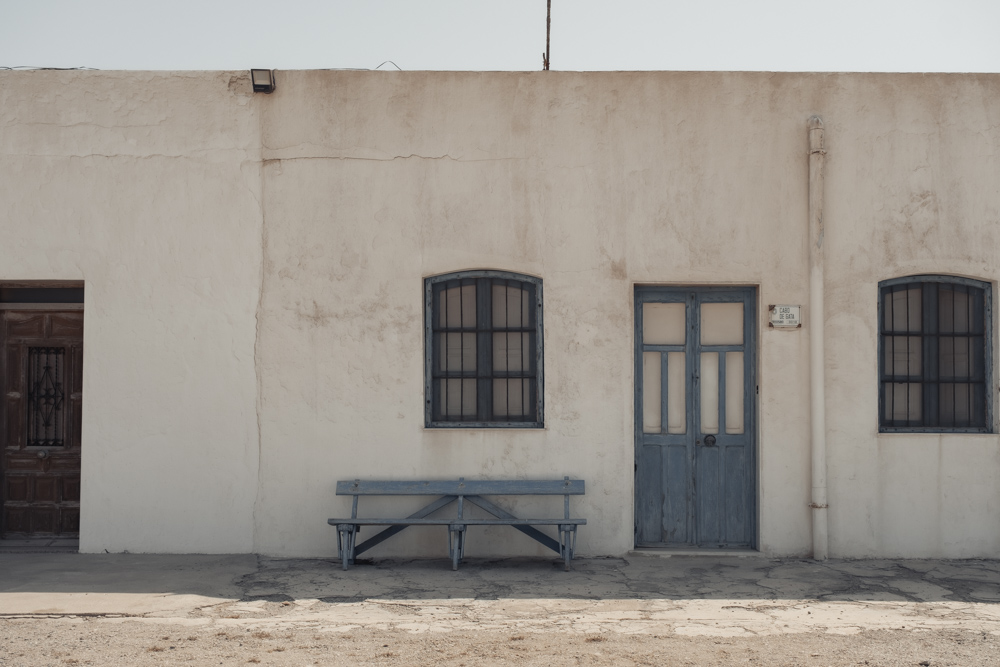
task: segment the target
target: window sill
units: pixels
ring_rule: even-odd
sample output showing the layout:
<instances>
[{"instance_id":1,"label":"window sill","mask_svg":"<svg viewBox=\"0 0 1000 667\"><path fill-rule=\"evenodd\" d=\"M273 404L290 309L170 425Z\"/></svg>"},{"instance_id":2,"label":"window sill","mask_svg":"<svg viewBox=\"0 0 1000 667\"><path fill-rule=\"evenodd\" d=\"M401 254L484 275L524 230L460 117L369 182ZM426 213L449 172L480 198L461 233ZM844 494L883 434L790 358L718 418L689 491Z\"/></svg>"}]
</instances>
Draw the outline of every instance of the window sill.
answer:
<instances>
[{"instance_id":1,"label":"window sill","mask_svg":"<svg viewBox=\"0 0 1000 667\"><path fill-rule=\"evenodd\" d=\"M906 427L896 427L892 428L879 428L878 435L891 435L895 434L904 435L917 435L921 434L934 435L996 435L995 430L984 428L950 428L946 429L936 428Z\"/></svg>"},{"instance_id":2,"label":"window sill","mask_svg":"<svg viewBox=\"0 0 1000 667\"><path fill-rule=\"evenodd\" d=\"M431 430L444 429L494 430L525 429L544 430L544 424L536 422L517 422L507 423L487 422L481 423L459 422L431 422L425 424L425 429Z\"/></svg>"}]
</instances>

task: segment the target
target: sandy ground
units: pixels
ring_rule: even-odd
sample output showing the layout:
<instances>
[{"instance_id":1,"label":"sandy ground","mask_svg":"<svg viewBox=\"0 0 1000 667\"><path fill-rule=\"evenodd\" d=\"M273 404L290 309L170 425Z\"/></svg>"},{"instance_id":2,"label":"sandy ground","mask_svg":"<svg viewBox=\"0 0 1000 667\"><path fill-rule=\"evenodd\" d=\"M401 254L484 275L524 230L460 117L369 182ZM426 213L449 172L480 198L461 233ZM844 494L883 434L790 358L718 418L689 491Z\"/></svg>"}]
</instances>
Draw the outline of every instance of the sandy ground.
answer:
<instances>
[{"instance_id":1,"label":"sandy ground","mask_svg":"<svg viewBox=\"0 0 1000 667\"><path fill-rule=\"evenodd\" d=\"M237 625L201 625L80 618L0 621L0 664L14 666L61 665L151 665L174 664L213 665L438 665L451 667L490 665L875 665L887 666L950 665L1000 665L1000 637L994 634L956 630L933 631L879 630L846 635L812 632L754 637L693 637L664 634L583 633L561 630L524 632L414 632L362 629L334 633L321 628L285 628L268 630Z\"/></svg>"},{"instance_id":2,"label":"sandy ground","mask_svg":"<svg viewBox=\"0 0 1000 667\"><path fill-rule=\"evenodd\" d=\"M344 572L330 561L256 558L252 556L0 555L0 665L442 665L1000 665L1000 561L812 561L706 557L583 559L567 574L556 563L540 560L471 561L454 573L445 561L375 561Z\"/></svg>"}]
</instances>

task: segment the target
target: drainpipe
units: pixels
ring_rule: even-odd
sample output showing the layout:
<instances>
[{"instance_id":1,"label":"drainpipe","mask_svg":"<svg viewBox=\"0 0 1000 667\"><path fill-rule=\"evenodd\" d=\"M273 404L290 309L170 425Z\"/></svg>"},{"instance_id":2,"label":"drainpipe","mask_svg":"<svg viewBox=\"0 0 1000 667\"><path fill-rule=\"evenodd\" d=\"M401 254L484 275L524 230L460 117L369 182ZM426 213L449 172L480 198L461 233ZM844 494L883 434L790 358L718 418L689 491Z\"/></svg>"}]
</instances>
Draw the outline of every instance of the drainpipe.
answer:
<instances>
[{"instance_id":1,"label":"drainpipe","mask_svg":"<svg viewBox=\"0 0 1000 667\"><path fill-rule=\"evenodd\" d=\"M828 558L827 474L825 429L824 272L823 244L824 240L823 206L825 153L824 146L824 128L820 116L813 116L808 123L809 145L809 211L810 311L809 318L810 340L810 400L811 444L811 493L813 556L814 560L824 560Z\"/></svg>"}]
</instances>

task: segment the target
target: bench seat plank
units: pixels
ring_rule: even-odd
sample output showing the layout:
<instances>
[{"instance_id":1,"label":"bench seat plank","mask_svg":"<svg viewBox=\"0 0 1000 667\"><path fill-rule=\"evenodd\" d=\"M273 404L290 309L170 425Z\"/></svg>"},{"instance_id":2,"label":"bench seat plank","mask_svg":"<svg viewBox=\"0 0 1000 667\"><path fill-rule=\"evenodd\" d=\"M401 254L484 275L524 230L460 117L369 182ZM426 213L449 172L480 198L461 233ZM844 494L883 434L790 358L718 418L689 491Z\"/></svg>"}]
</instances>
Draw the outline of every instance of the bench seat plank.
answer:
<instances>
[{"instance_id":1,"label":"bench seat plank","mask_svg":"<svg viewBox=\"0 0 1000 667\"><path fill-rule=\"evenodd\" d=\"M586 525L586 519L567 519L563 518L549 519L524 519L520 518L508 519L442 518L389 519L383 518L330 518L327 523L331 525L345 524L364 525L510 525Z\"/></svg>"},{"instance_id":2,"label":"bench seat plank","mask_svg":"<svg viewBox=\"0 0 1000 667\"><path fill-rule=\"evenodd\" d=\"M466 495L585 495L585 480L442 480L432 481L355 480L353 481L338 481L336 495Z\"/></svg>"}]
</instances>

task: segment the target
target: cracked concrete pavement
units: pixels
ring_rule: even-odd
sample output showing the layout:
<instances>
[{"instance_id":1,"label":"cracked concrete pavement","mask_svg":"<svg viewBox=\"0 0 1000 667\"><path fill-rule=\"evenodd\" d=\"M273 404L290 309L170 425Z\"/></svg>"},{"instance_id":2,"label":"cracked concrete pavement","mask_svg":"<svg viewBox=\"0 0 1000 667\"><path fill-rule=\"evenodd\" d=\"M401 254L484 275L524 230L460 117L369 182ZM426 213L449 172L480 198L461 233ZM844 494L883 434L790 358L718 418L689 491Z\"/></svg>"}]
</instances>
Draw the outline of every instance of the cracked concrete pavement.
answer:
<instances>
[{"instance_id":1,"label":"cracked concrete pavement","mask_svg":"<svg viewBox=\"0 0 1000 667\"><path fill-rule=\"evenodd\" d=\"M890 560L814 561L757 557L632 555L622 559L579 559L567 574L559 562L535 559L471 560L454 573L445 560L382 560L361 563L344 572L334 560L282 559L244 555L0 554L0 619L102 617L187 625L228 625L344 631L360 628L414 632L481 631L486 630L639 633L670 633L693 636L755 636L810 632L853 634L865 630L963 630L1000 635L1000 561Z\"/></svg>"}]
</instances>

